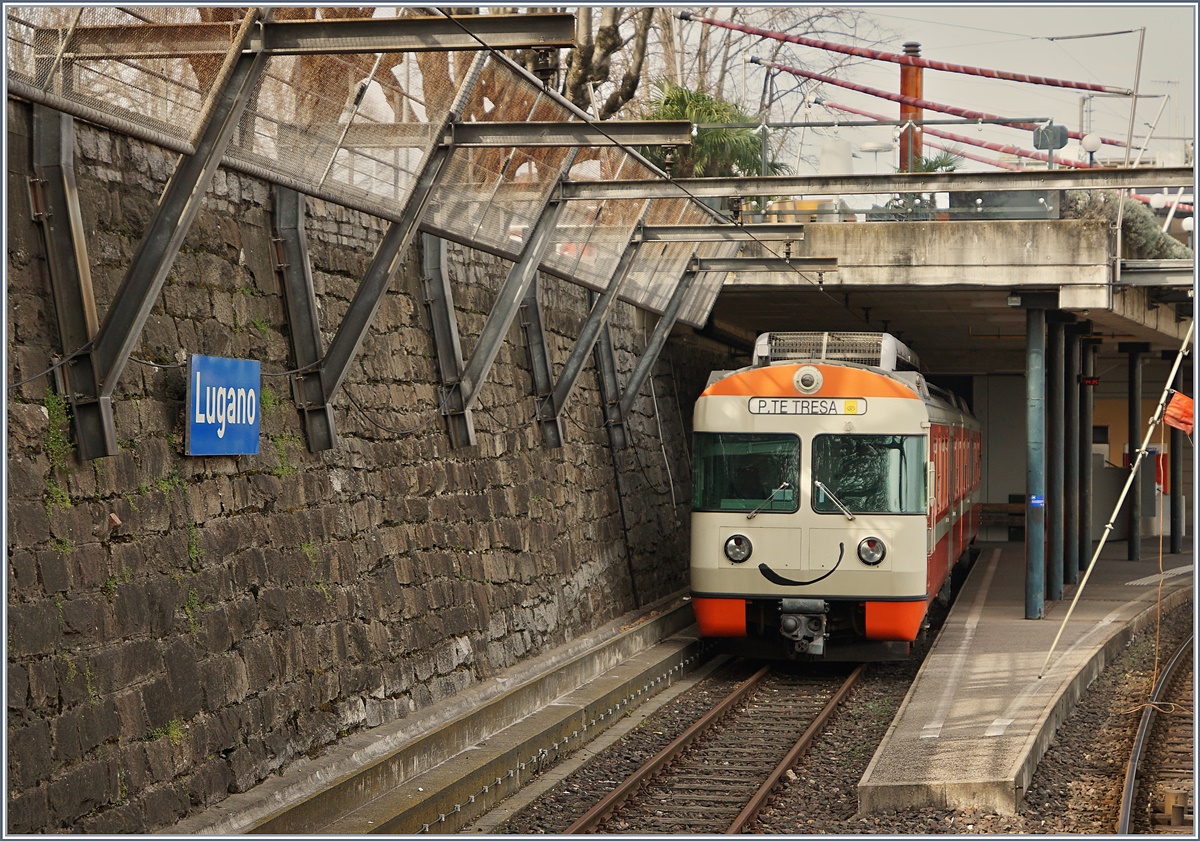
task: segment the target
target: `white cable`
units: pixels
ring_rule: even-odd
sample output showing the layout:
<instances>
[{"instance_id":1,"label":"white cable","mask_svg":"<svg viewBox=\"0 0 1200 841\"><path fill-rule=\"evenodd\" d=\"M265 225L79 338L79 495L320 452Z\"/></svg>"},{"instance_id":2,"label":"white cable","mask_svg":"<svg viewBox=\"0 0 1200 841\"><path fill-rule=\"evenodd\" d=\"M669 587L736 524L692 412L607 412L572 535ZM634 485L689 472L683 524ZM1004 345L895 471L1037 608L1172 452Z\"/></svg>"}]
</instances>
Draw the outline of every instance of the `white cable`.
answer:
<instances>
[{"instance_id":1,"label":"white cable","mask_svg":"<svg viewBox=\"0 0 1200 841\"><path fill-rule=\"evenodd\" d=\"M1171 393L1175 376L1184 358L1190 351L1190 346L1195 327L1194 322L1189 325L1185 339L1177 354L1154 415L1150 422L1141 446L1137 451L1132 467L1123 489L1117 500L1098 544L1083 577L1079 583L1070 606L1063 619L1047 654L1037 678L1041 679L1045 674L1049 662L1104 547L1127 495L1135 479L1155 429L1162 421L1164 408ZM1130 540L1139 540L1136 523L1131 531ZM1131 395L1135 400L1137 395Z\"/></svg>"},{"instance_id":2,"label":"white cable","mask_svg":"<svg viewBox=\"0 0 1200 841\"><path fill-rule=\"evenodd\" d=\"M668 478L668 484L671 492L673 513L677 511L677 500L669 461L669 457L665 447L665 443L659 409L657 402L656 391L653 374L652 365L648 375L650 380L652 401L654 409L654 414L658 430L660 445L660 449L663 455L665 465Z\"/></svg>"}]
</instances>

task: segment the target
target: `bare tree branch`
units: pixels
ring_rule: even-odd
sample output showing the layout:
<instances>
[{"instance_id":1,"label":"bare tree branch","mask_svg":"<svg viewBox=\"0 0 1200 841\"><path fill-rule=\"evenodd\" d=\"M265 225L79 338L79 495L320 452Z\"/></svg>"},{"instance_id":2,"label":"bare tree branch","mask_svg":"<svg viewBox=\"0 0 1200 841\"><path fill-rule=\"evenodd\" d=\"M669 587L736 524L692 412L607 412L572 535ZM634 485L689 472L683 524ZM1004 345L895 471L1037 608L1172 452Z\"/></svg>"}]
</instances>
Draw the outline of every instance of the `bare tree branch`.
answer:
<instances>
[{"instance_id":1,"label":"bare tree branch","mask_svg":"<svg viewBox=\"0 0 1200 841\"><path fill-rule=\"evenodd\" d=\"M601 120L610 118L633 99L641 79L647 51L647 42L653 15L653 8L644 8L637 12L635 32L632 39L633 49L629 67L617 89L607 98L599 116Z\"/></svg>"}]
</instances>

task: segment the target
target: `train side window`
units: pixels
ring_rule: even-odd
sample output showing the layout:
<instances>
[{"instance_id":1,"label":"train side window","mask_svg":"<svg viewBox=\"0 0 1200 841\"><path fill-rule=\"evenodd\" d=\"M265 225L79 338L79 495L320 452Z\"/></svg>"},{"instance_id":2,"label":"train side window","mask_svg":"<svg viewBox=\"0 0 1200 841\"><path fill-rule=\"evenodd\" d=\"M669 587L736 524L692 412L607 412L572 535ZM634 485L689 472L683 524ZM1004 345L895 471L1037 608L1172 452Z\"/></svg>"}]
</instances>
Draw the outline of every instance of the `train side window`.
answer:
<instances>
[{"instance_id":1,"label":"train side window","mask_svg":"<svg viewBox=\"0 0 1200 841\"><path fill-rule=\"evenodd\" d=\"M796 435L757 433L696 433L694 439L692 508L697 511L796 512L799 504L799 476L800 440Z\"/></svg>"},{"instance_id":2,"label":"train side window","mask_svg":"<svg viewBox=\"0 0 1200 841\"><path fill-rule=\"evenodd\" d=\"M854 513L924 514L926 502L925 436L916 435L845 435L829 434L817 436L812 442L813 460L812 508L819 513L842 514L833 496ZM819 481L828 492L815 485Z\"/></svg>"}]
</instances>

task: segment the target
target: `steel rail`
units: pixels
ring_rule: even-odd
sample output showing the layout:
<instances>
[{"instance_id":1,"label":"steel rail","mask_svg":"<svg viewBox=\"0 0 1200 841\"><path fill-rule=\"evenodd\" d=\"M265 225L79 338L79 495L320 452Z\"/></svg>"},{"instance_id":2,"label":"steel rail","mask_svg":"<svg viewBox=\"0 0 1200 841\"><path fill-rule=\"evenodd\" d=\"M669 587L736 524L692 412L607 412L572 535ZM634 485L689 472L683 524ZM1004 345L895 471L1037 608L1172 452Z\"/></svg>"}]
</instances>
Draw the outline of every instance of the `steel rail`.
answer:
<instances>
[{"instance_id":1,"label":"steel rail","mask_svg":"<svg viewBox=\"0 0 1200 841\"><path fill-rule=\"evenodd\" d=\"M816 736L820 734L835 711L857 683L867 668L867 663L859 664L769 776L762 784L728 828L725 834L741 834L745 828L757 815L770 795L786 772L807 752Z\"/></svg>"},{"instance_id":2,"label":"steel rail","mask_svg":"<svg viewBox=\"0 0 1200 841\"><path fill-rule=\"evenodd\" d=\"M1193 645L1194 634L1179 646L1164 669L1154 688L1150 699L1143 712L1126 772L1122 799L1116 832L1122 835L1129 834L1137 787L1137 776L1143 755L1146 750L1150 731L1157 711L1156 705L1160 703L1176 673L1177 668L1184 660L1183 655Z\"/></svg>"},{"instance_id":3,"label":"steel rail","mask_svg":"<svg viewBox=\"0 0 1200 841\"><path fill-rule=\"evenodd\" d=\"M671 743L661 750L566 829L563 834L581 834L594 830L641 787L658 774L697 739L751 693L770 672L770 666L765 666L740 685ZM749 799L747 804L733 820L725 834L738 834L756 816L782 777L805 753L866 670L866 664L860 664L845 680L793 746Z\"/></svg>"},{"instance_id":4,"label":"steel rail","mask_svg":"<svg viewBox=\"0 0 1200 841\"><path fill-rule=\"evenodd\" d=\"M582 834L593 830L643 784L654 776L666 766L698 737L710 728L759 685L770 671L770 666L764 666L747 680L740 684L724 699L608 794L572 824L564 830L564 834Z\"/></svg>"}]
</instances>

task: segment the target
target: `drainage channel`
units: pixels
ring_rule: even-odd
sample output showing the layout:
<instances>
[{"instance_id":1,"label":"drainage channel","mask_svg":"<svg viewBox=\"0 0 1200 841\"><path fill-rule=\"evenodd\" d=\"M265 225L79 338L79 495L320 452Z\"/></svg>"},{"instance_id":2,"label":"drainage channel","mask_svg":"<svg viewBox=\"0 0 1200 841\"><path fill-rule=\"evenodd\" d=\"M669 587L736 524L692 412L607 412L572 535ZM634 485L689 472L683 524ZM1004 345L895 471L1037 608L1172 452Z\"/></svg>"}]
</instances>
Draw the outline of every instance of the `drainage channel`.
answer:
<instances>
[{"instance_id":1,"label":"drainage channel","mask_svg":"<svg viewBox=\"0 0 1200 841\"><path fill-rule=\"evenodd\" d=\"M652 610L608 639L503 692L344 775L314 793L257 821L242 831L266 834L318 834L341 835L375 833L409 834L458 832L514 793L543 768L578 749L647 700L699 666L707 656L695 632L690 601L678 599L659 610Z\"/></svg>"}]
</instances>

